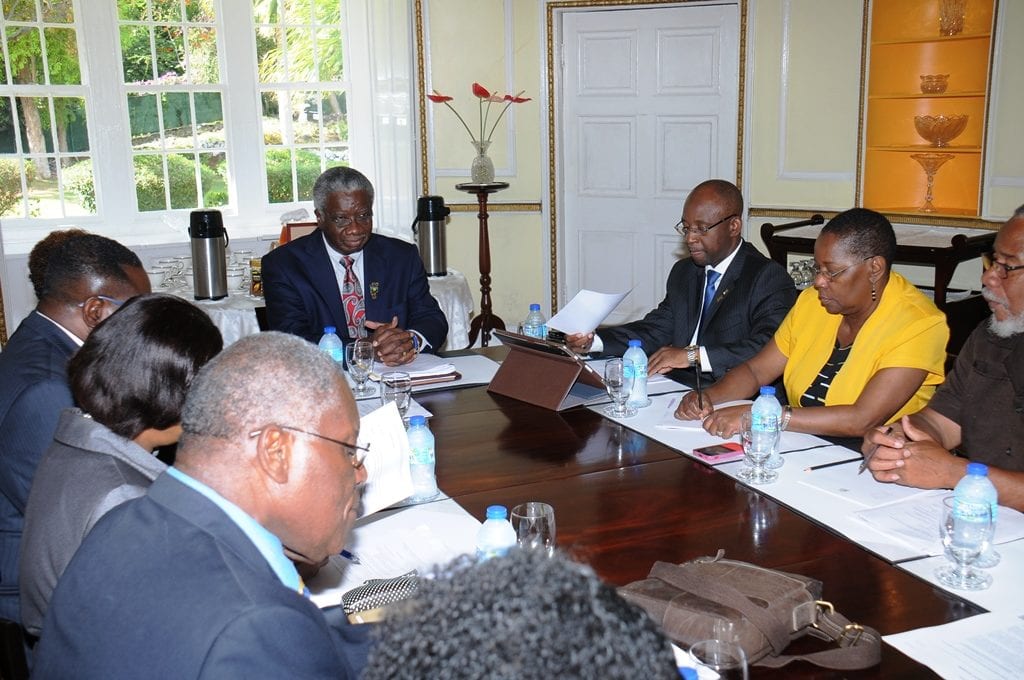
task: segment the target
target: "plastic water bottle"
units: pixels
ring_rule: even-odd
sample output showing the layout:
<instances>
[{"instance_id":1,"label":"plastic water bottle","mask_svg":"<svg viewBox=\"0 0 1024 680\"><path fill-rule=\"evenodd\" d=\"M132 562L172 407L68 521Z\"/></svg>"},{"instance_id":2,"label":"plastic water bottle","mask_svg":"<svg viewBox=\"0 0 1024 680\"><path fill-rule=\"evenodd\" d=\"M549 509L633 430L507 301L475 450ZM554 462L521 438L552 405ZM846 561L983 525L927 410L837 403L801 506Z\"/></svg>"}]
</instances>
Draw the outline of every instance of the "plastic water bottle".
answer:
<instances>
[{"instance_id":1,"label":"plastic water bottle","mask_svg":"<svg viewBox=\"0 0 1024 680\"><path fill-rule=\"evenodd\" d=\"M547 337L547 331L546 320L540 310L540 305L536 303L530 305L530 310L522 325L523 335L544 339Z\"/></svg>"},{"instance_id":2,"label":"plastic water bottle","mask_svg":"<svg viewBox=\"0 0 1024 680\"><path fill-rule=\"evenodd\" d=\"M981 463L968 463L965 476L954 486L953 495L955 501L990 504L993 523L995 527L998 502L997 491L988 476L988 466ZM994 550L992 541L971 565L983 568L989 568L998 564L1001 558L998 552Z\"/></svg>"},{"instance_id":3,"label":"plastic water bottle","mask_svg":"<svg viewBox=\"0 0 1024 680\"><path fill-rule=\"evenodd\" d=\"M325 326L323 334L318 343L319 350L329 355L332 359L340 364L344 363L345 355L345 351L343 343L337 334L335 326Z\"/></svg>"},{"instance_id":4,"label":"plastic water bottle","mask_svg":"<svg viewBox=\"0 0 1024 680\"><path fill-rule=\"evenodd\" d=\"M647 395L647 376L648 358L642 347L642 341L638 339L631 339L628 343L628 348L622 357L624 361L631 362L631 375L633 379L632 387L626 405L633 408L642 408L652 404Z\"/></svg>"},{"instance_id":5,"label":"plastic water bottle","mask_svg":"<svg viewBox=\"0 0 1024 680\"><path fill-rule=\"evenodd\" d=\"M435 439L428 427L424 416L419 415L410 417L410 425L407 435L411 452L410 461L410 469L414 491L411 499L418 502L428 500L436 496L438 492L435 474Z\"/></svg>"},{"instance_id":6,"label":"plastic water bottle","mask_svg":"<svg viewBox=\"0 0 1024 680\"><path fill-rule=\"evenodd\" d=\"M767 439L765 446L770 446L771 453L764 466L770 469L776 469L782 466L784 461L778 451L778 445L780 437L780 428L782 416L782 408L775 395L775 388L771 386L762 386L758 397L754 402L751 408L751 431L755 443Z\"/></svg>"},{"instance_id":7,"label":"plastic water bottle","mask_svg":"<svg viewBox=\"0 0 1024 680\"><path fill-rule=\"evenodd\" d=\"M476 541L476 549L478 558L482 560L497 556L503 556L517 544L517 535L507 517L507 510L505 506L499 505L490 505L486 511L486 519L478 531Z\"/></svg>"}]
</instances>

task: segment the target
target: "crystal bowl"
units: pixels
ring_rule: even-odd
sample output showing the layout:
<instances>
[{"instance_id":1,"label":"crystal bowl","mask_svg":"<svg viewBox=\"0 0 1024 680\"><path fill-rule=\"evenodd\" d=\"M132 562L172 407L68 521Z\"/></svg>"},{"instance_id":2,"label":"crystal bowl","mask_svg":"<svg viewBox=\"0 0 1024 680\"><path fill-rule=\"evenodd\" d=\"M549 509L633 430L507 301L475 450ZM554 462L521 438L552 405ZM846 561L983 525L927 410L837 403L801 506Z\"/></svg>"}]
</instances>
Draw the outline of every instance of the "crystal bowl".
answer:
<instances>
[{"instance_id":1,"label":"crystal bowl","mask_svg":"<svg viewBox=\"0 0 1024 680\"><path fill-rule=\"evenodd\" d=\"M949 74L933 74L931 75L920 75L921 84L920 85L921 92L927 94L935 94L944 93L948 86L948 82Z\"/></svg>"},{"instance_id":2,"label":"crystal bowl","mask_svg":"<svg viewBox=\"0 0 1024 680\"><path fill-rule=\"evenodd\" d=\"M951 141L962 133L966 127L968 120L968 114L947 116L943 115L923 115L915 116L914 122L917 133L935 147L945 147Z\"/></svg>"}]
</instances>

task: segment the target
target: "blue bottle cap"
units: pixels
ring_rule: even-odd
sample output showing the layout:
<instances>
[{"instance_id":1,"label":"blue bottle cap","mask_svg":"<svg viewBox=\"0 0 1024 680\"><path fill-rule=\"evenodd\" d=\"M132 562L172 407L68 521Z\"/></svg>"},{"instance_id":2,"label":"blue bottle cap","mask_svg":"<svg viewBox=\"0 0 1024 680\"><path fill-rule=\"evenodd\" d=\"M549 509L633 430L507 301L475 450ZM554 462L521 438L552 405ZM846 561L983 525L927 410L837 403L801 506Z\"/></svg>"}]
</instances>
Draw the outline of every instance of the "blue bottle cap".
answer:
<instances>
[{"instance_id":1,"label":"blue bottle cap","mask_svg":"<svg viewBox=\"0 0 1024 680\"><path fill-rule=\"evenodd\" d=\"M770 395L775 396L776 391L774 386L761 386L760 389L759 394L764 395Z\"/></svg>"},{"instance_id":2,"label":"blue bottle cap","mask_svg":"<svg viewBox=\"0 0 1024 680\"><path fill-rule=\"evenodd\" d=\"M529 307L530 311L539 311L541 306L537 303L531 303Z\"/></svg>"},{"instance_id":3,"label":"blue bottle cap","mask_svg":"<svg viewBox=\"0 0 1024 680\"><path fill-rule=\"evenodd\" d=\"M409 422L411 427L421 426L425 425L426 421L425 416L421 415L411 416Z\"/></svg>"},{"instance_id":4,"label":"blue bottle cap","mask_svg":"<svg viewBox=\"0 0 1024 680\"><path fill-rule=\"evenodd\" d=\"M685 680L698 680L699 676L697 670L693 668L687 667L678 667L679 675Z\"/></svg>"},{"instance_id":5,"label":"blue bottle cap","mask_svg":"<svg viewBox=\"0 0 1024 680\"><path fill-rule=\"evenodd\" d=\"M324 327L324 334L332 334L336 333L336 328L335 326L331 326L329 325Z\"/></svg>"},{"instance_id":6,"label":"blue bottle cap","mask_svg":"<svg viewBox=\"0 0 1024 680\"><path fill-rule=\"evenodd\" d=\"M628 341L628 346L631 347L642 347L642 341L639 339L632 339Z\"/></svg>"},{"instance_id":7,"label":"blue bottle cap","mask_svg":"<svg viewBox=\"0 0 1024 680\"><path fill-rule=\"evenodd\" d=\"M968 464L966 470L966 474L970 475L987 476L988 470L988 466L982 463L973 462Z\"/></svg>"},{"instance_id":8,"label":"blue bottle cap","mask_svg":"<svg viewBox=\"0 0 1024 680\"><path fill-rule=\"evenodd\" d=\"M496 519L503 520L507 518L507 510L505 506L501 505L490 505L486 511L486 519Z\"/></svg>"}]
</instances>

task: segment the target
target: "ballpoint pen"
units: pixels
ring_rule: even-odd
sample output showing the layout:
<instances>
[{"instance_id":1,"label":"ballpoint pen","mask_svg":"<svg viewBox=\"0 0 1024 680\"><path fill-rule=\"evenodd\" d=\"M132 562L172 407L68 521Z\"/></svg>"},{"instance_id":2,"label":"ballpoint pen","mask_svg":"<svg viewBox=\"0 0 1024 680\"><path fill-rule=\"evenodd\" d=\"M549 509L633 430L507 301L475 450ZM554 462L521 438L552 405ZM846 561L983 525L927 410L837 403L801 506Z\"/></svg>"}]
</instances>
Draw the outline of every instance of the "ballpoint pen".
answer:
<instances>
[{"instance_id":1,"label":"ballpoint pen","mask_svg":"<svg viewBox=\"0 0 1024 680\"><path fill-rule=\"evenodd\" d=\"M866 470L871 458L876 452L880 445L876 444L875 446L863 455L863 460L858 470L858 475L863 473ZM892 431L892 427L888 425L882 432L883 435L889 435Z\"/></svg>"},{"instance_id":2,"label":"ballpoint pen","mask_svg":"<svg viewBox=\"0 0 1024 680\"><path fill-rule=\"evenodd\" d=\"M341 557L355 564L361 564L359 558L353 553L347 550L343 549L340 553Z\"/></svg>"},{"instance_id":3,"label":"ballpoint pen","mask_svg":"<svg viewBox=\"0 0 1024 680\"><path fill-rule=\"evenodd\" d=\"M850 459L842 460L808 467L804 468L804 472L809 472L821 469L842 465L848 464L860 460L859 458L852 458Z\"/></svg>"},{"instance_id":4,"label":"ballpoint pen","mask_svg":"<svg viewBox=\"0 0 1024 680\"><path fill-rule=\"evenodd\" d=\"M702 411L703 406L701 375L700 356L698 352L695 358L694 367L696 371L696 389L698 396L698 409Z\"/></svg>"}]
</instances>

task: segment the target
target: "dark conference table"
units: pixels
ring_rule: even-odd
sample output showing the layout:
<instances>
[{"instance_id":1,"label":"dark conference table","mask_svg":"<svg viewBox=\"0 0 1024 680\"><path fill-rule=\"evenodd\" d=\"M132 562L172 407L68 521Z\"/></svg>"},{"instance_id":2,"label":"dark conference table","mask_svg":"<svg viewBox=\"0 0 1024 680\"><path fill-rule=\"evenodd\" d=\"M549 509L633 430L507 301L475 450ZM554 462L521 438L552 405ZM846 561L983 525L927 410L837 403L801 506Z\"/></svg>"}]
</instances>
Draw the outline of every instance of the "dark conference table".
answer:
<instances>
[{"instance_id":1,"label":"dark conference table","mask_svg":"<svg viewBox=\"0 0 1024 680\"><path fill-rule=\"evenodd\" d=\"M645 577L654 561L682 562L724 549L726 557L814 577L824 582L824 598L852 621L871 626L884 635L939 624L981 613L985 610L921 581L828 529L675 450L583 408L557 413L487 392L485 386L415 394L417 400L434 414L430 424L437 443L437 476L440 488L476 517L482 519L487 505L543 501L555 507L558 546L592 567L606 581L619 586ZM858 672L829 671L800 661L778 670L752 668L753 678L909 678L936 677L930 670L883 643L881 666ZM806 637L790 646L786 653L817 651L826 643ZM500 355L490 349L484 353L498 359Z\"/></svg>"}]
</instances>

